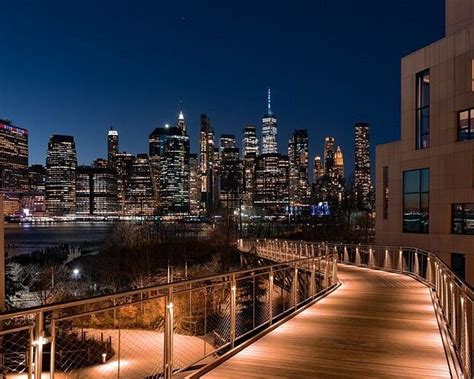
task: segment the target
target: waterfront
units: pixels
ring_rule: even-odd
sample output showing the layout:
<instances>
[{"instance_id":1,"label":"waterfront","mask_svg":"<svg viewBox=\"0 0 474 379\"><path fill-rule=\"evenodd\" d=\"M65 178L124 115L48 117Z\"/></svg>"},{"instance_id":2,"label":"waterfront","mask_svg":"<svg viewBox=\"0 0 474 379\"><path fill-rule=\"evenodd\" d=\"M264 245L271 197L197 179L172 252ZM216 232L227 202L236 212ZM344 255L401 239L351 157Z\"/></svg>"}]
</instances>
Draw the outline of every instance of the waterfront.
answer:
<instances>
[{"instance_id":1,"label":"waterfront","mask_svg":"<svg viewBox=\"0 0 474 379\"><path fill-rule=\"evenodd\" d=\"M17 255L31 252L35 250L42 249L63 244L67 244L73 246L80 246L86 243L89 248L93 248L101 243L113 224L109 223L97 223L86 222L82 223L62 223L28 224L5 224L5 237L6 251L8 255Z\"/></svg>"}]
</instances>

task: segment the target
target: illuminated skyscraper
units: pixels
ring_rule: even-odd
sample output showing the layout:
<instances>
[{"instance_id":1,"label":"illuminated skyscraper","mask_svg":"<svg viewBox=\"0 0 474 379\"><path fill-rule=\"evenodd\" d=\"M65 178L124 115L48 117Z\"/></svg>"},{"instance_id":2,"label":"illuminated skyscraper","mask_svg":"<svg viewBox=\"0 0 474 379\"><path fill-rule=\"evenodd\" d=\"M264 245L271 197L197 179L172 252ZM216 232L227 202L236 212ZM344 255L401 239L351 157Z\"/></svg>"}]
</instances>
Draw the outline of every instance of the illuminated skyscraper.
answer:
<instances>
[{"instance_id":1,"label":"illuminated skyscraper","mask_svg":"<svg viewBox=\"0 0 474 379\"><path fill-rule=\"evenodd\" d=\"M200 210L201 189L200 180L201 179L199 171L199 160L197 154L189 154L189 186L190 208L190 214L198 214Z\"/></svg>"},{"instance_id":2,"label":"illuminated skyscraper","mask_svg":"<svg viewBox=\"0 0 474 379\"><path fill-rule=\"evenodd\" d=\"M339 145L337 148L334 157L334 166L335 172L338 177L344 178L344 160L342 151Z\"/></svg>"},{"instance_id":3,"label":"illuminated skyscraper","mask_svg":"<svg viewBox=\"0 0 474 379\"><path fill-rule=\"evenodd\" d=\"M158 191L159 196L156 196L159 200L158 206L162 215L182 213L188 213L190 209L189 137L186 133L184 114L180 111L176 126L165 125L165 127L157 128L151 133L149 138L150 144L150 159L152 163L153 176L155 181L155 191Z\"/></svg>"},{"instance_id":4,"label":"illuminated skyscraper","mask_svg":"<svg viewBox=\"0 0 474 379\"><path fill-rule=\"evenodd\" d=\"M76 214L86 216L113 216L118 214L117 182L116 173L114 169L102 167L78 166L76 170Z\"/></svg>"},{"instance_id":5,"label":"illuminated skyscraper","mask_svg":"<svg viewBox=\"0 0 474 379\"><path fill-rule=\"evenodd\" d=\"M355 135L355 173L354 171L355 178L354 185L357 197L365 204L369 201L368 197L371 187L371 176L370 153L370 127L368 123L356 123L354 127Z\"/></svg>"},{"instance_id":6,"label":"illuminated skyscraper","mask_svg":"<svg viewBox=\"0 0 474 379\"><path fill-rule=\"evenodd\" d=\"M255 178L256 172L257 154L254 152L250 152L245 155L243 161L244 168L243 169L243 199L246 206L252 206L254 201L255 187Z\"/></svg>"},{"instance_id":7,"label":"illuminated skyscraper","mask_svg":"<svg viewBox=\"0 0 474 379\"><path fill-rule=\"evenodd\" d=\"M266 210L269 214L274 215L279 213L283 213L289 202L289 178L288 157L280 154L263 154L257 158L255 177L255 182L254 205L259 208Z\"/></svg>"},{"instance_id":8,"label":"illuminated skyscraper","mask_svg":"<svg viewBox=\"0 0 474 379\"><path fill-rule=\"evenodd\" d=\"M116 154L116 164L117 186L118 200L119 212L121 215L125 215L125 206L127 183L130 181L132 169L133 164L136 158L131 154L125 152Z\"/></svg>"},{"instance_id":9,"label":"illuminated skyscraper","mask_svg":"<svg viewBox=\"0 0 474 379\"><path fill-rule=\"evenodd\" d=\"M115 167L115 160L116 156L119 152L119 138L118 131L114 130L111 126L110 129L108 133L108 161L109 167Z\"/></svg>"},{"instance_id":10,"label":"illuminated skyscraper","mask_svg":"<svg viewBox=\"0 0 474 379\"><path fill-rule=\"evenodd\" d=\"M320 178L324 175L324 170L323 163L320 156L315 156L314 160L313 169L313 183L314 183Z\"/></svg>"},{"instance_id":11,"label":"illuminated skyscraper","mask_svg":"<svg viewBox=\"0 0 474 379\"><path fill-rule=\"evenodd\" d=\"M329 152L332 151L334 155L334 137L328 136L326 136L324 141L324 145L323 160L324 166L326 163L326 162Z\"/></svg>"},{"instance_id":12,"label":"illuminated skyscraper","mask_svg":"<svg viewBox=\"0 0 474 379\"><path fill-rule=\"evenodd\" d=\"M239 200L242 194L242 176L243 172L242 162L239 156L239 150L236 146L235 135L221 135L220 144L219 169L219 180L220 202L221 206L227 209L236 207Z\"/></svg>"},{"instance_id":13,"label":"illuminated skyscraper","mask_svg":"<svg viewBox=\"0 0 474 379\"><path fill-rule=\"evenodd\" d=\"M259 149L258 142L256 126L250 125L244 126L243 133L244 136L242 142L242 153L244 158L250 154L258 155Z\"/></svg>"},{"instance_id":14,"label":"illuminated skyscraper","mask_svg":"<svg viewBox=\"0 0 474 379\"><path fill-rule=\"evenodd\" d=\"M201 207L207 211L211 209L213 205L213 200L216 196L213 196L214 184L214 131L211 125L209 117L202 113L200 124L200 151L199 158L201 182Z\"/></svg>"},{"instance_id":15,"label":"illuminated skyscraper","mask_svg":"<svg viewBox=\"0 0 474 379\"><path fill-rule=\"evenodd\" d=\"M309 199L309 189L308 166L308 147L309 139L307 130L303 129L304 130L295 130L289 140L288 147L289 169L289 187L290 205L299 205L308 203Z\"/></svg>"},{"instance_id":16,"label":"illuminated skyscraper","mask_svg":"<svg viewBox=\"0 0 474 379\"><path fill-rule=\"evenodd\" d=\"M0 191L5 191L20 192L28 189L28 130L14 126L9 120L0 120Z\"/></svg>"},{"instance_id":17,"label":"illuminated skyscraper","mask_svg":"<svg viewBox=\"0 0 474 379\"><path fill-rule=\"evenodd\" d=\"M46 168L47 172L46 181L46 209L48 214L52 216L64 216L74 214L76 209L75 204L76 199L75 192L75 177L77 162L75 143L73 136L61 135L52 135L49 140L46 162Z\"/></svg>"},{"instance_id":18,"label":"illuminated skyscraper","mask_svg":"<svg viewBox=\"0 0 474 379\"><path fill-rule=\"evenodd\" d=\"M267 111L262 120L262 154L272 154L278 152L277 145L277 119L273 113L271 109L271 91L269 87L268 92L267 107Z\"/></svg>"},{"instance_id":19,"label":"illuminated skyscraper","mask_svg":"<svg viewBox=\"0 0 474 379\"><path fill-rule=\"evenodd\" d=\"M129 216L149 216L156 213L156 206L149 157L147 154L138 154L132 163L129 176L126 182L125 201L125 209L124 213Z\"/></svg>"}]
</instances>

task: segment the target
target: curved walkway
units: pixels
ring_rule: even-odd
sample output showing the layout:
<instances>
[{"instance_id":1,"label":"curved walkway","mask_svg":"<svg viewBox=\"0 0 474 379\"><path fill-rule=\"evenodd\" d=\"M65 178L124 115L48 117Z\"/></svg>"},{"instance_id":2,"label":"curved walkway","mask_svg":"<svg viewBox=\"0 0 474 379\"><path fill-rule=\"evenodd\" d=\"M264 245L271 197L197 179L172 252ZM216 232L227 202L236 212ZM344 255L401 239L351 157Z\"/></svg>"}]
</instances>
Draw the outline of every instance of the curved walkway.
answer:
<instances>
[{"instance_id":1,"label":"curved walkway","mask_svg":"<svg viewBox=\"0 0 474 379\"><path fill-rule=\"evenodd\" d=\"M204 377L209 378L369 378L449 378L450 374L441 337L428 288L408 276L349 266L339 265L339 278L342 283L341 287L222 364Z\"/></svg>"}]
</instances>

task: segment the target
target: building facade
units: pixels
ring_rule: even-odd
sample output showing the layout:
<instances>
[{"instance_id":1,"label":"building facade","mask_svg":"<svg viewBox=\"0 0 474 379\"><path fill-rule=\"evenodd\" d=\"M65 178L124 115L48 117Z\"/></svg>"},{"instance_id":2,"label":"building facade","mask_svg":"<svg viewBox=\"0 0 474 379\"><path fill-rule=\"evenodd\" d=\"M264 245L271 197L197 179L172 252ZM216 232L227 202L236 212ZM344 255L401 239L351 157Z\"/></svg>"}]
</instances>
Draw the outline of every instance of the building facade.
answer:
<instances>
[{"instance_id":1,"label":"building facade","mask_svg":"<svg viewBox=\"0 0 474 379\"><path fill-rule=\"evenodd\" d=\"M46 162L46 183L45 187L46 207L47 214L51 216L69 216L74 214L76 209L76 203L75 190L76 186L75 179L77 160L74 138L72 136L62 135L52 135L49 140Z\"/></svg>"},{"instance_id":2,"label":"building facade","mask_svg":"<svg viewBox=\"0 0 474 379\"><path fill-rule=\"evenodd\" d=\"M15 126L8 120L0 120L0 192L19 192L28 190L28 130Z\"/></svg>"},{"instance_id":3,"label":"building facade","mask_svg":"<svg viewBox=\"0 0 474 379\"><path fill-rule=\"evenodd\" d=\"M404 57L401 64L401 140L376 147L376 242L383 245L412 246L432 251L469 283L474 285L474 122L474 17L474 9L470 0L446 0L446 34L444 38Z\"/></svg>"},{"instance_id":4,"label":"building facade","mask_svg":"<svg viewBox=\"0 0 474 379\"><path fill-rule=\"evenodd\" d=\"M325 166L328 155L330 152L334 153L334 141L335 141L334 137L330 136L326 136L324 140L323 157L323 163Z\"/></svg>"},{"instance_id":5,"label":"building facade","mask_svg":"<svg viewBox=\"0 0 474 379\"><path fill-rule=\"evenodd\" d=\"M371 175L370 152L370 125L367 123L361 122L354 125L355 157L354 186L356 196L361 204L368 205L369 203L369 195L371 188Z\"/></svg>"},{"instance_id":6,"label":"building facade","mask_svg":"<svg viewBox=\"0 0 474 379\"><path fill-rule=\"evenodd\" d=\"M108 156L107 158L109 167L114 168L115 168L116 161L116 157L119 152L119 136L118 131L114 130L111 126L110 129L108 133L108 137L107 142L108 140L107 148Z\"/></svg>"},{"instance_id":7,"label":"building facade","mask_svg":"<svg viewBox=\"0 0 474 379\"><path fill-rule=\"evenodd\" d=\"M78 166L76 170L76 214L79 216L116 216L118 212L117 179L115 170L111 168L83 166Z\"/></svg>"},{"instance_id":8,"label":"building facade","mask_svg":"<svg viewBox=\"0 0 474 379\"><path fill-rule=\"evenodd\" d=\"M308 130L303 129L299 130L295 130L289 140L288 147L289 169L289 189L290 205L299 205L308 204L310 194L308 168L308 149L309 139L307 131Z\"/></svg>"},{"instance_id":9,"label":"building facade","mask_svg":"<svg viewBox=\"0 0 474 379\"><path fill-rule=\"evenodd\" d=\"M157 210L153 185L150 162L149 156L146 154L138 154L131 164L129 176L128 175L126 182L125 199L124 212L126 216L137 216L144 217L156 214Z\"/></svg>"},{"instance_id":10,"label":"building facade","mask_svg":"<svg viewBox=\"0 0 474 379\"><path fill-rule=\"evenodd\" d=\"M214 131L211 125L210 118L206 115L202 113L200 121L200 149L199 158L200 172L201 194L201 208L207 212L213 207L215 180L214 166L215 154L214 155L215 146Z\"/></svg>"},{"instance_id":11,"label":"building facade","mask_svg":"<svg viewBox=\"0 0 474 379\"><path fill-rule=\"evenodd\" d=\"M199 170L199 161L198 154L189 154L189 195L190 213L195 215L200 213L201 187L200 180L201 178Z\"/></svg>"},{"instance_id":12,"label":"building facade","mask_svg":"<svg viewBox=\"0 0 474 379\"><path fill-rule=\"evenodd\" d=\"M250 154L258 155L259 151L259 141L257 135L257 130L255 126L251 125L248 125L243 128L242 151L243 158Z\"/></svg>"}]
</instances>

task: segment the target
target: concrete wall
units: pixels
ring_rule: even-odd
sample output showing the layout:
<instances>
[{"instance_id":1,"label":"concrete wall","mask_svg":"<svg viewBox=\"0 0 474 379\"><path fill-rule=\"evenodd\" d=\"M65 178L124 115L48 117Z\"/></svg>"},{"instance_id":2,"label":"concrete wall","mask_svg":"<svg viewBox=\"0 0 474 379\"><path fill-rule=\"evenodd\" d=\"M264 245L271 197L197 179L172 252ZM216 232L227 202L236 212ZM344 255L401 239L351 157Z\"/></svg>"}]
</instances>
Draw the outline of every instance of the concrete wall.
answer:
<instances>
[{"instance_id":1,"label":"concrete wall","mask_svg":"<svg viewBox=\"0 0 474 379\"><path fill-rule=\"evenodd\" d=\"M445 38L407 56L402 59L401 74L401 140L376 147L376 204L377 208L376 239L378 244L387 245L410 245L436 252L447 264L451 263L451 253L461 253L466 255L466 280L474 285L474 235L451 235L451 208L453 203L474 203L474 140L457 142L457 116L459 111L474 107L474 93L471 88L471 67L474 56L474 25L454 32ZM430 168L429 234L402 233L402 179L403 171L419 168ZM415 150L415 141L416 73L430 68L430 148L419 150ZM389 196L388 219L383 219L383 166L389 166Z\"/></svg>"}]
</instances>

